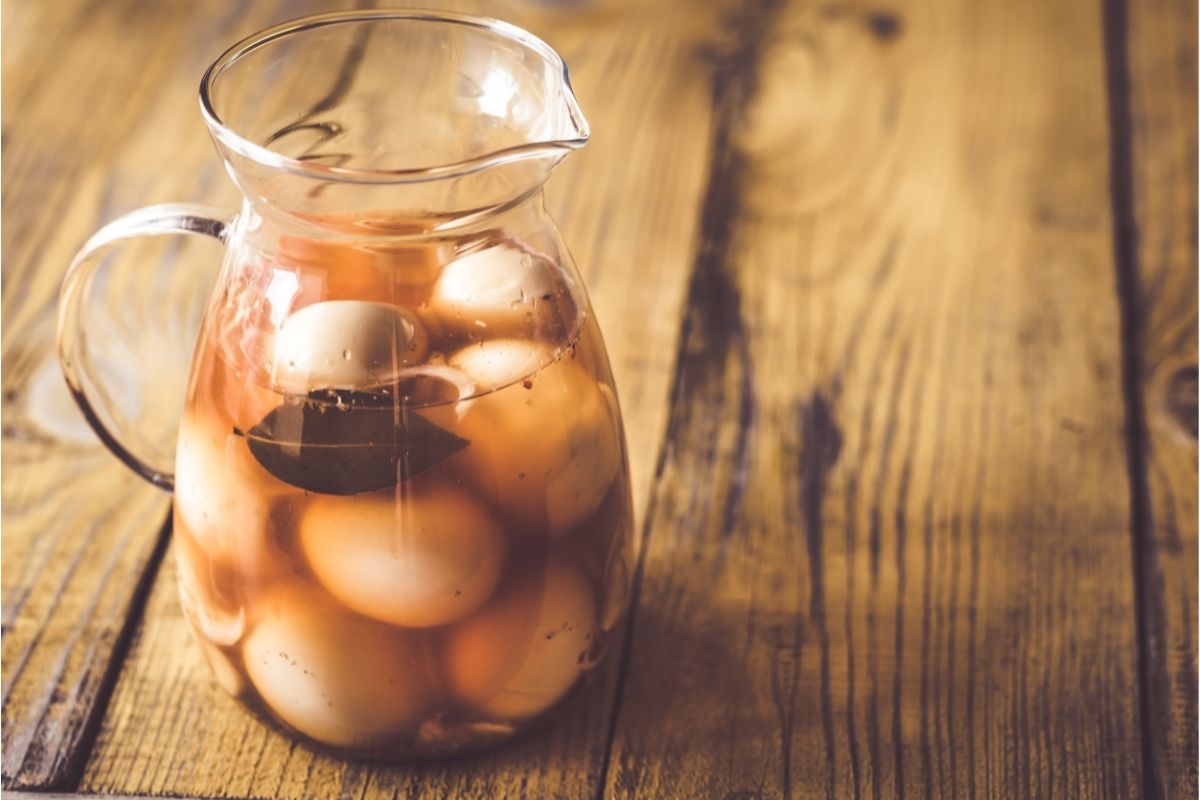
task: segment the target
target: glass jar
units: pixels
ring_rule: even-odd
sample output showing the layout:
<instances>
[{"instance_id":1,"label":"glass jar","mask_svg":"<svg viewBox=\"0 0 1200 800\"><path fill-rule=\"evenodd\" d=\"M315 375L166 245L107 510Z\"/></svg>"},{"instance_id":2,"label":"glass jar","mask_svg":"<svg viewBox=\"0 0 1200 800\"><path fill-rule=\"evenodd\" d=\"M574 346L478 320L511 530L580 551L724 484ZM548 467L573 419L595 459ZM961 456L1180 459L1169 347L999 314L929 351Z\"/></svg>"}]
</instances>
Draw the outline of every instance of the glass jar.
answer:
<instances>
[{"instance_id":1,"label":"glass jar","mask_svg":"<svg viewBox=\"0 0 1200 800\"><path fill-rule=\"evenodd\" d=\"M92 237L67 274L60 311L60 352L69 386L100 436L128 465L174 494L174 549L181 602L192 631L219 684L261 715L316 743L352 754L413 758L473 748L509 737L556 706L600 658L626 606L632 569L632 509L620 408L601 336L576 269L542 201L542 184L565 154L587 142L588 132L557 54L534 36L497 21L424 12L353 12L301 19L254 35L220 56L203 78L200 103L220 154L246 200L236 218L193 206L158 206L122 218ZM200 331L172 469L102 402L78 317L90 278L107 250L132 236L187 232L217 237L227 255Z\"/></svg>"}]
</instances>

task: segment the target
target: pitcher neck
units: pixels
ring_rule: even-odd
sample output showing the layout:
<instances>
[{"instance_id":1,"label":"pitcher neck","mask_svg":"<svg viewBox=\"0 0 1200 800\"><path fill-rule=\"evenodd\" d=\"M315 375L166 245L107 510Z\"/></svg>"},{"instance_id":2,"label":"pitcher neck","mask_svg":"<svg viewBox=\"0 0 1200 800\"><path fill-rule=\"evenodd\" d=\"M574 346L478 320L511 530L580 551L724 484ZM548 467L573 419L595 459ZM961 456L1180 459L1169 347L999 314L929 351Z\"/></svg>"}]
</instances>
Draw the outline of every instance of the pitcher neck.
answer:
<instances>
[{"instance_id":1,"label":"pitcher neck","mask_svg":"<svg viewBox=\"0 0 1200 800\"><path fill-rule=\"evenodd\" d=\"M348 207L307 204L301 207L286 207L247 196L237 223L242 235L256 243L259 248L273 249L281 238L298 238L379 246L432 239L467 238L490 235L497 231L544 230L555 226L545 210L543 187L539 185L500 204L482 208L452 210L399 206L371 208L358 204Z\"/></svg>"},{"instance_id":2,"label":"pitcher neck","mask_svg":"<svg viewBox=\"0 0 1200 800\"><path fill-rule=\"evenodd\" d=\"M279 214L302 218L365 214L381 209L393 209L425 215L448 223L503 211L540 194L544 183L569 150L550 148L536 154L512 159L477 170L423 179L391 182L363 182L264 165L221 147L218 143L228 173L251 206L265 217Z\"/></svg>"}]
</instances>

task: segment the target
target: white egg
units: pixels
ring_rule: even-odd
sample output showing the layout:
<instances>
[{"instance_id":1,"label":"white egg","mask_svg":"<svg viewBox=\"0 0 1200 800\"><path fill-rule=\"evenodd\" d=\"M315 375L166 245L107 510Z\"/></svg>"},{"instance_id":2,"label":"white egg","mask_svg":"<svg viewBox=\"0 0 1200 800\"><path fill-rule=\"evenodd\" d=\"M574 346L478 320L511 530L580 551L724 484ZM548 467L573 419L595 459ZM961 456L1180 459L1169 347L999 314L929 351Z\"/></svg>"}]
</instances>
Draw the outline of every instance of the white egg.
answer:
<instances>
[{"instance_id":1,"label":"white egg","mask_svg":"<svg viewBox=\"0 0 1200 800\"><path fill-rule=\"evenodd\" d=\"M562 698L581 674L596 631L596 600L583 572L569 561L553 558L546 563L544 572L535 570L517 577L490 603L479 612L450 629L447 636L447 677L458 696L487 716L504 720L518 720L535 716Z\"/></svg>"},{"instance_id":2,"label":"white egg","mask_svg":"<svg viewBox=\"0 0 1200 800\"><path fill-rule=\"evenodd\" d=\"M521 330L534 330L538 327L533 315L546 304L553 302L562 286L563 275L544 258L534 256L508 242L471 252L445 265L433 292L432 306L445 322L471 325L477 320L483 322L491 332L515 332Z\"/></svg>"},{"instance_id":3,"label":"white egg","mask_svg":"<svg viewBox=\"0 0 1200 800\"><path fill-rule=\"evenodd\" d=\"M348 497L319 497L312 502L300 522L300 540L312 570L331 594L350 608L369 617L407 627L431 627L457 620L476 610L491 596L499 579L504 560L505 542L501 527L472 495L450 486L427 483L416 488L402 483L396 490Z\"/></svg>"},{"instance_id":4,"label":"white egg","mask_svg":"<svg viewBox=\"0 0 1200 800\"><path fill-rule=\"evenodd\" d=\"M408 311L392 304L351 300L332 300L312 304L297 311L284 320L274 339L273 379L278 387L285 392L301 394L317 389L369 389L392 383L402 369L422 363L428 351L428 341L423 325Z\"/></svg>"},{"instance_id":5,"label":"white egg","mask_svg":"<svg viewBox=\"0 0 1200 800\"><path fill-rule=\"evenodd\" d=\"M261 468L250 453L244 438L186 414L181 424L176 454L174 504L178 522L207 556L239 573L254 575L271 573L278 569L278 558L271 553L268 541L271 508L276 498L290 489Z\"/></svg>"},{"instance_id":6,"label":"white egg","mask_svg":"<svg viewBox=\"0 0 1200 800\"><path fill-rule=\"evenodd\" d=\"M517 340L503 340L465 348L450 358L450 363L464 370L477 384L515 382L505 388L465 403L456 433L471 441L462 456L471 467L478 485L524 530L561 534L597 510L620 466L621 452L615 413L598 383L567 355L521 381L529 364L545 363L546 346Z\"/></svg>"},{"instance_id":7,"label":"white egg","mask_svg":"<svg viewBox=\"0 0 1200 800\"><path fill-rule=\"evenodd\" d=\"M342 611L312 589L299 584L282 584L265 596L255 609L256 623L243 645L243 659L249 677L266 704L285 722L307 736L333 746L362 746L382 735L408 727L415 729L433 701L427 648L418 638Z\"/></svg>"}]
</instances>

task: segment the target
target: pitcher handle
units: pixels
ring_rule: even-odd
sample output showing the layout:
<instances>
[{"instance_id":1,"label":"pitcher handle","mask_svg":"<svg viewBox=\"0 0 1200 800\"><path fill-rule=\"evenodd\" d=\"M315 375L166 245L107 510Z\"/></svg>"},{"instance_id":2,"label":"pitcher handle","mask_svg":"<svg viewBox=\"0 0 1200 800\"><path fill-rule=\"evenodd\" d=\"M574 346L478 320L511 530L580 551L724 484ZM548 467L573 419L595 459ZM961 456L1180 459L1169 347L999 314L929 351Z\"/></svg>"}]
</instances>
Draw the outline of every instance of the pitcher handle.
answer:
<instances>
[{"instance_id":1,"label":"pitcher handle","mask_svg":"<svg viewBox=\"0 0 1200 800\"><path fill-rule=\"evenodd\" d=\"M89 424L106 446L129 467L154 485L167 491L174 489L173 464L154 463L157 459L143 454L151 449L139 434L116 409L103 385L97 381L85 345L86 336L80 312L97 269L104 257L115 245L137 237L179 234L211 237L226 245L227 234L234 217L232 213L200 205L179 203L149 206L122 216L97 231L84 245L73 260L65 275L60 292L57 323L57 348L61 368L71 393ZM112 422L108 426L97 409Z\"/></svg>"}]
</instances>

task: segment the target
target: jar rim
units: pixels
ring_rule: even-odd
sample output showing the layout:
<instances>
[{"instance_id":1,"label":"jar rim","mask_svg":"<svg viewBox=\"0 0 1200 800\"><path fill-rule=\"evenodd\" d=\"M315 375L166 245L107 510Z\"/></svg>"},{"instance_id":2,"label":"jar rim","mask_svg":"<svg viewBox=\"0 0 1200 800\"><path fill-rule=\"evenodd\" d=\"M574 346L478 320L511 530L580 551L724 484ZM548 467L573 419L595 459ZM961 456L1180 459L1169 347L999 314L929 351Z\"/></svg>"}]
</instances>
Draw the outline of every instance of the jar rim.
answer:
<instances>
[{"instance_id":1,"label":"jar rim","mask_svg":"<svg viewBox=\"0 0 1200 800\"><path fill-rule=\"evenodd\" d=\"M232 45L210 64L201 78L199 93L201 111L207 125L218 142L232 151L263 166L314 179L347 183L391 184L424 182L464 176L496 166L529 159L560 155L584 146L590 138L590 130L574 95L566 65L560 55L542 39L516 25L493 18L441 11L376 9L335 12L302 17L261 30ZM217 79L240 60L262 47L286 37L327 26L393 20L456 25L479 29L500 35L533 51L561 73L564 96L574 135L566 138L523 143L450 163L417 168L375 169L339 167L290 157L249 140L232 129L217 113L213 100L213 91Z\"/></svg>"}]
</instances>

